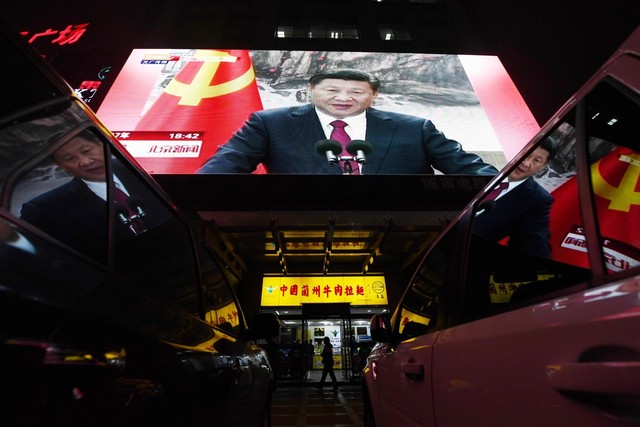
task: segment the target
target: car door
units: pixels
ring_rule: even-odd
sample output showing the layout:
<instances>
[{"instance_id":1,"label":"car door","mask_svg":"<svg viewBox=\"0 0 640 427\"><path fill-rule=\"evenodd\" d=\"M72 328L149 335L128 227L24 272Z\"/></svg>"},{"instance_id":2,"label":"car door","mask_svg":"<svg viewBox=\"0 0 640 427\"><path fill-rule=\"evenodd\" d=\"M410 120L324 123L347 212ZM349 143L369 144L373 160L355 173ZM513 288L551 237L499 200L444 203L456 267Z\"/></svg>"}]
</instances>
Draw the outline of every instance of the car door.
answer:
<instances>
[{"instance_id":1,"label":"car door","mask_svg":"<svg viewBox=\"0 0 640 427\"><path fill-rule=\"evenodd\" d=\"M536 179L555 198L549 218L551 259L513 249L506 241L490 241L474 233L470 237L464 273L459 283L460 295L454 302L453 324L439 335L433 349L433 395L437 426L476 425L560 426L573 425L609 426L634 424L640 417L640 255L639 200L640 154L640 93L638 81L622 80L611 76L593 85L588 93L561 117L542 141L552 139L559 149L557 157ZM638 61L627 57L613 63L629 78L629 67L639 71ZM476 207L465 212L465 216L479 221L480 209ZM475 206L482 205L480 197Z\"/></svg>"},{"instance_id":2,"label":"car door","mask_svg":"<svg viewBox=\"0 0 640 427\"><path fill-rule=\"evenodd\" d=\"M450 297L446 292L445 285L456 272L456 268L450 262L458 251L458 234L454 228L450 230L436 243L415 274L391 320L387 320L385 315L374 316L371 327L373 339L381 342L376 345L368 359L363 377L367 386L365 397L367 408L366 418L374 415L376 426L430 426L435 424L436 409L433 404L432 386L433 366L433 353L434 345L446 322L448 311L445 303Z\"/></svg>"}]
</instances>

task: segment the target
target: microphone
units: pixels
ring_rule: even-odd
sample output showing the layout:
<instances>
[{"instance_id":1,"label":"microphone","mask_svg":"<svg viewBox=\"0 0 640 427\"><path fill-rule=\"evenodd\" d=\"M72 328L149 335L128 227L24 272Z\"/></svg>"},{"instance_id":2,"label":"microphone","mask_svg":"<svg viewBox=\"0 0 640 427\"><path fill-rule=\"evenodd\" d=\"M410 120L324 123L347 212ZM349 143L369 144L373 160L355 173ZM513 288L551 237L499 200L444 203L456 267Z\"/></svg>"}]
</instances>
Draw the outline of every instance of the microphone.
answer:
<instances>
[{"instance_id":1,"label":"microphone","mask_svg":"<svg viewBox=\"0 0 640 427\"><path fill-rule=\"evenodd\" d=\"M320 154L325 154L329 163L334 164L338 164L339 161L338 156L342 150L342 145L338 141L327 139L323 139L316 142L315 147L316 151Z\"/></svg>"},{"instance_id":2,"label":"microphone","mask_svg":"<svg viewBox=\"0 0 640 427\"><path fill-rule=\"evenodd\" d=\"M141 198L131 195L128 201L128 207L133 214L130 218L131 223L130 226L131 230L136 236L148 230L145 227L144 221L146 214L143 208L144 204Z\"/></svg>"},{"instance_id":3,"label":"microphone","mask_svg":"<svg viewBox=\"0 0 640 427\"><path fill-rule=\"evenodd\" d=\"M361 164L367 164L366 154L370 153L372 149L372 145L368 142L363 140L352 140L346 144L346 148L349 154L353 155L355 161Z\"/></svg>"},{"instance_id":4,"label":"microphone","mask_svg":"<svg viewBox=\"0 0 640 427\"><path fill-rule=\"evenodd\" d=\"M121 221L123 225L128 226L131 224L131 220L126 209L125 209L120 206L116 205L116 214L120 221Z\"/></svg>"},{"instance_id":5,"label":"microphone","mask_svg":"<svg viewBox=\"0 0 640 427\"><path fill-rule=\"evenodd\" d=\"M486 200L479 205L479 210L476 212L475 217L476 217L484 213L488 213L492 211L495 207L496 205L496 201L494 200Z\"/></svg>"},{"instance_id":6,"label":"microphone","mask_svg":"<svg viewBox=\"0 0 640 427\"><path fill-rule=\"evenodd\" d=\"M135 196L130 196L128 202L128 206L131 211L135 212L138 217L141 218L145 217L146 213L143 209L144 202L143 204L143 200Z\"/></svg>"}]
</instances>

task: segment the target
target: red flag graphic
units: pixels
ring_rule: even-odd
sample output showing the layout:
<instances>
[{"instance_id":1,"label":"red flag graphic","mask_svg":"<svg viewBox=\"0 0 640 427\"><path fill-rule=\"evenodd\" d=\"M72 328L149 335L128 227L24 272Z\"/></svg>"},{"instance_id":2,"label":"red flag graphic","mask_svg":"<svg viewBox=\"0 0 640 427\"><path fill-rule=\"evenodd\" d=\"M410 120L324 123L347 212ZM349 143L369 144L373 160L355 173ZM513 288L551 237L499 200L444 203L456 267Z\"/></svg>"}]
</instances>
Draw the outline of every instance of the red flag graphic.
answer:
<instances>
[{"instance_id":1,"label":"red flag graphic","mask_svg":"<svg viewBox=\"0 0 640 427\"><path fill-rule=\"evenodd\" d=\"M186 64L166 86L161 94L137 124L136 131L160 131L170 133L173 139L162 147L153 146L155 150L165 150L162 156L136 156L140 164L150 173L192 173L197 169L241 126L251 112L263 109L259 95L251 60L247 50L197 50ZM179 154L188 151L187 145L201 144L197 157L187 157Z\"/></svg>"},{"instance_id":2,"label":"red flag graphic","mask_svg":"<svg viewBox=\"0 0 640 427\"><path fill-rule=\"evenodd\" d=\"M640 155L624 147L619 147L591 166L591 173L595 205L607 266L610 271L622 271L640 263ZM587 268L589 267L586 251L584 232L577 208L577 179L574 177L552 192L555 200L551 215L551 243L553 259L566 263Z\"/></svg>"}]
</instances>

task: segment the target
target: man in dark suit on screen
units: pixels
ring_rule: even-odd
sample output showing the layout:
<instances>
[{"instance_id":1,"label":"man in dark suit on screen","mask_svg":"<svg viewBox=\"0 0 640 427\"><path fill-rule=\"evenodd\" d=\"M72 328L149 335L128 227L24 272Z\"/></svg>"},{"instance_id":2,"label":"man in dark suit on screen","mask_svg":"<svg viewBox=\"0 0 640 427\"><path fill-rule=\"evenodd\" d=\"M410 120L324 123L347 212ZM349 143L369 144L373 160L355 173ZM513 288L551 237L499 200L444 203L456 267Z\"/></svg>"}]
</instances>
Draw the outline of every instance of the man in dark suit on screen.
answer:
<instances>
[{"instance_id":1,"label":"man in dark suit on screen","mask_svg":"<svg viewBox=\"0 0 640 427\"><path fill-rule=\"evenodd\" d=\"M555 155L555 148L551 141L547 139L537 148L509 174L504 190L499 192L494 202L484 202L490 204L478 213L472 230L477 234L489 240L498 241L508 238L507 244L511 249L545 258L551 258L551 253L549 241L550 235L549 224L551 208L554 200L550 193L536 182L533 175L542 170Z\"/></svg>"},{"instance_id":2,"label":"man in dark suit on screen","mask_svg":"<svg viewBox=\"0 0 640 427\"><path fill-rule=\"evenodd\" d=\"M106 256L109 220L107 198L108 198L107 169L103 143L90 132L85 131L71 139L52 154L53 161L62 169L73 177L70 181L23 204L21 211L21 218L34 225L53 237L102 262ZM114 159L112 160L114 186L113 195L115 206L113 210L116 217L114 223L113 234L118 241L123 241L142 234L152 225L149 221L149 198L145 197L146 191L141 183L122 165ZM117 193L123 194L123 202L119 203Z\"/></svg>"},{"instance_id":3,"label":"man in dark suit on screen","mask_svg":"<svg viewBox=\"0 0 640 427\"><path fill-rule=\"evenodd\" d=\"M348 139L364 141L370 144L370 150L366 155L366 163L353 165L356 174L433 174L435 169L448 174L471 174L494 175L498 172L494 167L483 162L479 156L464 151L459 143L444 136L430 120L409 115L382 111L371 108L380 88L380 80L360 70L339 70L317 72L309 81L311 105L264 110L253 113L241 129L210 158L196 173L252 173L261 162L269 173L292 174L344 174L344 170L339 164L328 162L324 153L315 146L319 140L335 140L336 120ZM348 156L343 150L342 156Z\"/></svg>"}]
</instances>

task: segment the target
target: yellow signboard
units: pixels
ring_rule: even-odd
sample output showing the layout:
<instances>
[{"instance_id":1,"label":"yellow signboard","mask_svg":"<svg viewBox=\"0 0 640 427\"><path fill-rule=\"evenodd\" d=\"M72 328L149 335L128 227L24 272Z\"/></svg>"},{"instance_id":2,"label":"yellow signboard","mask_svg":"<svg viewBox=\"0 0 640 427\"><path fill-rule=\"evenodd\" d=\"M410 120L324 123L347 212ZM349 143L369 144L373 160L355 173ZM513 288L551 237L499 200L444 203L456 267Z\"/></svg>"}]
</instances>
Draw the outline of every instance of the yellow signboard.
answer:
<instances>
[{"instance_id":1,"label":"yellow signboard","mask_svg":"<svg viewBox=\"0 0 640 427\"><path fill-rule=\"evenodd\" d=\"M497 282L493 273L490 277L489 290L491 303L508 303L513 293L523 284L531 283L531 281L517 282ZM536 281L544 281L552 279L556 276L552 274L545 274L539 273L537 277Z\"/></svg>"},{"instance_id":2,"label":"yellow signboard","mask_svg":"<svg viewBox=\"0 0 640 427\"><path fill-rule=\"evenodd\" d=\"M216 309L212 309L205 314L207 322L213 325L221 325L225 323L230 323L232 327L236 327L240 323L239 317L239 313L235 303L231 303L223 307Z\"/></svg>"},{"instance_id":3,"label":"yellow signboard","mask_svg":"<svg viewBox=\"0 0 640 427\"><path fill-rule=\"evenodd\" d=\"M300 306L305 303L349 303L354 306L379 305L384 305L388 304L384 276L329 276L307 277L293 277L285 276L281 277L263 277L261 306Z\"/></svg>"},{"instance_id":4,"label":"yellow signboard","mask_svg":"<svg viewBox=\"0 0 640 427\"><path fill-rule=\"evenodd\" d=\"M412 312L405 309L401 310L402 319L400 324L400 328L399 332L402 333L406 324L410 322L418 323L427 326L429 325L431 318L417 314Z\"/></svg>"}]
</instances>

